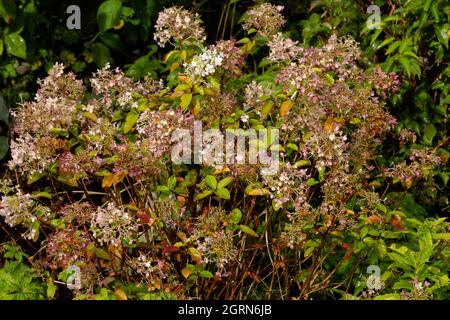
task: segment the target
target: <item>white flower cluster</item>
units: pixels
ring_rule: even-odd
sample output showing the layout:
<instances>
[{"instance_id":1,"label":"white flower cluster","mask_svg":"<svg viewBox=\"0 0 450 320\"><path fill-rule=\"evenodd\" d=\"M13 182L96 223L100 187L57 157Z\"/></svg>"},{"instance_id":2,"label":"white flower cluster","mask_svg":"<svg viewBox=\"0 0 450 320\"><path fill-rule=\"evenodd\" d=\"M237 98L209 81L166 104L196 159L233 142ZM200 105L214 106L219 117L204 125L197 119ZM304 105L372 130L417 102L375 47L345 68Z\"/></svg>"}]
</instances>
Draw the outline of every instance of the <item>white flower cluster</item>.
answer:
<instances>
[{"instance_id":1,"label":"white flower cluster","mask_svg":"<svg viewBox=\"0 0 450 320\"><path fill-rule=\"evenodd\" d=\"M224 57L223 53L217 51L216 48L211 47L203 49L202 53L194 56L190 64L185 64L186 70L186 74L192 79L203 78L214 73L217 67L222 65Z\"/></svg>"},{"instance_id":2,"label":"white flower cluster","mask_svg":"<svg viewBox=\"0 0 450 320\"><path fill-rule=\"evenodd\" d=\"M122 208L117 207L112 203L108 203L106 208L99 207L91 222L91 229L95 238L102 244L110 244L117 247L124 240L131 244L134 237L133 233L137 232L139 225L136 219L132 217Z\"/></svg>"},{"instance_id":3,"label":"white flower cluster","mask_svg":"<svg viewBox=\"0 0 450 320\"><path fill-rule=\"evenodd\" d=\"M141 253L138 257L133 259L130 261L131 265L138 274L140 274L146 278L149 279L153 278L162 279L166 278L167 276L164 271L166 266L164 262L160 260L154 260L151 256L145 255Z\"/></svg>"},{"instance_id":4,"label":"white flower cluster","mask_svg":"<svg viewBox=\"0 0 450 320\"><path fill-rule=\"evenodd\" d=\"M22 235L23 238L36 241L37 231L35 227L35 222L37 222L37 217L35 216L35 212L40 212L44 218L49 218L50 214L50 209L42 206L35 207L35 204L31 197L31 195L27 193L23 193L21 189L16 185L14 195L8 196L3 196L0 202L0 216L4 218L5 222L12 227L16 226L20 224L27 229Z\"/></svg>"},{"instance_id":5,"label":"white flower cluster","mask_svg":"<svg viewBox=\"0 0 450 320\"><path fill-rule=\"evenodd\" d=\"M0 203L0 216L4 217L5 221L9 226L13 227L25 220L31 220L36 219L30 212L30 208L32 204L32 200L29 194L24 194L20 189L16 188L16 193L12 196L3 196Z\"/></svg>"}]
</instances>

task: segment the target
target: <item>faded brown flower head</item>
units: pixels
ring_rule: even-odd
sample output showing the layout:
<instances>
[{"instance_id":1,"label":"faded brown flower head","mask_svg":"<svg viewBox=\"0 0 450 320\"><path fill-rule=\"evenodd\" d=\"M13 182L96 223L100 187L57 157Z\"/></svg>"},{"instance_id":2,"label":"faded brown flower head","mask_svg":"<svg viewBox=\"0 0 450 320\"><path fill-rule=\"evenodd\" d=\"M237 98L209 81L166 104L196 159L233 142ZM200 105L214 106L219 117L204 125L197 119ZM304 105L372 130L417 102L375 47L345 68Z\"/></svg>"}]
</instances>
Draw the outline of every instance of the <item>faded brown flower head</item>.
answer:
<instances>
[{"instance_id":1,"label":"faded brown flower head","mask_svg":"<svg viewBox=\"0 0 450 320\"><path fill-rule=\"evenodd\" d=\"M244 21L242 25L243 29L248 30L255 29L259 35L269 37L273 36L283 27L285 23L285 19L281 13L284 7L282 6L276 6L269 3L265 3L251 9L246 12L247 16Z\"/></svg>"},{"instance_id":2,"label":"faded brown flower head","mask_svg":"<svg viewBox=\"0 0 450 320\"><path fill-rule=\"evenodd\" d=\"M201 24L200 18L198 14L194 14L187 10L176 6L167 8L160 12L156 23L154 37L160 47L164 47L172 39L176 42L197 42L201 43L206 39L205 32Z\"/></svg>"}]
</instances>

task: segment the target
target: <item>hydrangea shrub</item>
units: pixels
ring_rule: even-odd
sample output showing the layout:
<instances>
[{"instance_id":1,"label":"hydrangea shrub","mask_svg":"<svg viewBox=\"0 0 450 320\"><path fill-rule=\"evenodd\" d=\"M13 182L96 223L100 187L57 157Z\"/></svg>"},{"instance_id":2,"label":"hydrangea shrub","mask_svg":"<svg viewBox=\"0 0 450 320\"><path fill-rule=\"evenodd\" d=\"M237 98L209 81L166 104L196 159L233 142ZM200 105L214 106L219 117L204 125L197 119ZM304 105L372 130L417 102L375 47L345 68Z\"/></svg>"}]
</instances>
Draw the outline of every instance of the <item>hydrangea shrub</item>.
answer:
<instances>
[{"instance_id":1,"label":"hydrangea shrub","mask_svg":"<svg viewBox=\"0 0 450 320\"><path fill-rule=\"evenodd\" d=\"M265 4L251 8L243 18L244 38L219 41L208 46L199 16L179 7L169 8L160 13L153 36L161 47L174 47L164 57L168 72L159 81L149 78L136 82L108 65L94 74L87 85L57 63L41 81L34 101L23 103L15 112L8 171L1 183L0 215L11 228L15 228L36 252L32 264L48 278L68 281L70 267L77 266L79 284L72 289L77 298L93 298L105 289L113 291L117 298L151 298L154 292L170 298L236 299L383 298L410 299L440 297L448 286L445 263L448 259L448 223L443 220L413 220L385 195L395 183L396 191L407 190L443 162L432 150L412 149L409 161L382 168L377 161L386 137L403 145L413 141L413 134L406 130L397 136L392 132L397 120L386 110L385 101L398 90L400 81L395 74L384 73L379 67L365 67L358 44L350 38L331 37L323 47L305 48L282 34L283 7ZM239 159L209 162L210 142L203 136L200 162L175 163L172 158L177 129L194 134L195 123L200 123L204 132L211 129L228 132L268 129L277 130L280 139L265 141L268 153L279 153L276 174L261 174L262 165ZM380 278L370 278L366 268L375 265L383 271ZM247 146L262 142L249 139L244 141Z\"/></svg>"}]
</instances>

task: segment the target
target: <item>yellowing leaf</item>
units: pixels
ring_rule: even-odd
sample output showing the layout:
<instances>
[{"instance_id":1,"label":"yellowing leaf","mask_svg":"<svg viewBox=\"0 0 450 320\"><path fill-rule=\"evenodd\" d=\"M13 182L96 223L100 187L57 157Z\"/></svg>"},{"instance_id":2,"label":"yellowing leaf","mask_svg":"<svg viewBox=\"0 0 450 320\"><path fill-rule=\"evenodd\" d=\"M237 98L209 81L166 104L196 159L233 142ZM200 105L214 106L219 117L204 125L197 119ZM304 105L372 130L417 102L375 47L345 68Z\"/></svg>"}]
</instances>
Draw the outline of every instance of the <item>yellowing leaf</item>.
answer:
<instances>
[{"instance_id":1,"label":"yellowing leaf","mask_svg":"<svg viewBox=\"0 0 450 320\"><path fill-rule=\"evenodd\" d=\"M180 55L182 60L185 61L187 57L187 53L186 50L182 50Z\"/></svg>"},{"instance_id":2,"label":"yellowing leaf","mask_svg":"<svg viewBox=\"0 0 450 320\"><path fill-rule=\"evenodd\" d=\"M137 121L140 115L133 111L132 111L127 114L127 115L124 126L124 133L127 133L132 130L133 127Z\"/></svg>"},{"instance_id":3,"label":"yellowing leaf","mask_svg":"<svg viewBox=\"0 0 450 320\"><path fill-rule=\"evenodd\" d=\"M102 187L104 188L108 188L112 186L113 184L115 185L119 183L127 174L127 171L119 171L121 172L107 174L107 175L103 177L102 183Z\"/></svg>"},{"instance_id":4,"label":"yellowing leaf","mask_svg":"<svg viewBox=\"0 0 450 320\"><path fill-rule=\"evenodd\" d=\"M114 292L114 294L117 298L119 300L128 300L127 296L123 289L119 288Z\"/></svg>"},{"instance_id":5,"label":"yellowing leaf","mask_svg":"<svg viewBox=\"0 0 450 320\"><path fill-rule=\"evenodd\" d=\"M124 20L120 19L114 27L115 30L120 30L124 25Z\"/></svg>"},{"instance_id":6,"label":"yellowing leaf","mask_svg":"<svg viewBox=\"0 0 450 320\"><path fill-rule=\"evenodd\" d=\"M183 268L181 271L182 274L185 279L189 279L188 278L192 273L193 271L187 268Z\"/></svg>"},{"instance_id":7,"label":"yellowing leaf","mask_svg":"<svg viewBox=\"0 0 450 320\"><path fill-rule=\"evenodd\" d=\"M176 233L179 238L184 242L186 242L187 241L187 237L185 233L181 231L180 231Z\"/></svg>"},{"instance_id":8,"label":"yellowing leaf","mask_svg":"<svg viewBox=\"0 0 450 320\"><path fill-rule=\"evenodd\" d=\"M335 123L332 117L328 117L325 122L324 125L324 130L327 132L333 132L335 127Z\"/></svg>"},{"instance_id":9,"label":"yellowing leaf","mask_svg":"<svg viewBox=\"0 0 450 320\"><path fill-rule=\"evenodd\" d=\"M186 93L181 96L181 101L180 106L185 109L188 107L192 99L192 93Z\"/></svg>"},{"instance_id":10,"label":"yellowing leaf","mask_svg":"<svg viewBox=\"0 0 450 320\"><path fill-rule=\"evenodd\" d=\"M280 110L280 114L281 116L285 116L291 109L293 105L293 102L289 100L285 100L281 105Z\"/></svg>"},{"instance_id":11,"label":"yellowing leaf","mask_svg":"<svg viewBox=\"0 0 450 320\"><path fill-rule=\"evenodd\" d=\"M200 263L202 259L201 254L196 248L191 247L187 249L191 257L195 262Z\"/></svg>"},{"instance_id":12,"label":"yellowing leaf","mask_svg":"<svg viewBox=\"0 0 450 320\"><path fill-rule=\"evenodd\" d=\"M112 186L114 179L114 174L112 173L105 176L104 177L102 181L102 188L108 188Z\"/></svg>"},{"instance_id":13,"label":"yellowing leaf","mask_svg":"<svg viewBox=\"0 0 450 320\"><path fill-rule=\"evenodd\" d=\"M254 189L248 192L247 191L247 195L254 196L259 196L268 195L270 193L269 190L262 188L257 188L259 189Z\"/></svg>"},{"instance_id":14,"label":"yellowing leaf","mask_svg":"<svg viewBox=\"0 0 450 320\"><path fill-rule=\"evenodd\" d=\"M179 63L175 62L171 64L170 69L171 72L175 71L179 66Z\"/></svg>"},{"instance_id":15,"label":"yellowing leaf","mask_svg":"<svg viewBox=\"0 0 450 320\"><path fill-rule=\"evenodd\" d=\"M84 112L83 115L90 120L94 121L92 122L97 122L98 118L97 117L94 113L88 112Z\"/></svg>"},{"instance_id":16,"label":"yellowing leaf","mask_svg":"<svg viewBox=\"0 0 450 320\"><path fill-rule=\"evenodd\" d=\"M199 100L195 100L195 105L193 109L192 108L192 113L195 117L196 116L200 113L201 109L200 102Z\"/></svg>"},{"instance_id":17,"label":"yellowing leaf","mask_svg":"<svg viewBox=\"0 0 450 320\"><path fill-rule=\"evenodd\" d=\"M212 174L216 175L218 174L230 172L230 169L228 167L224 167L221 169L216 169L214 173Z\"/></svg>"},{"instance_id":18,"label":"yellowing leaf","mask_svg":"<svg viewBox=\"0 0 450 320\"><path fill-rule=\"evenodd\" d=\"M261 115L264 117L266 117L270 112L273 106L273 102L271 101L267 101L264 105L261 111Z\"/></svg>"}]
</instances>

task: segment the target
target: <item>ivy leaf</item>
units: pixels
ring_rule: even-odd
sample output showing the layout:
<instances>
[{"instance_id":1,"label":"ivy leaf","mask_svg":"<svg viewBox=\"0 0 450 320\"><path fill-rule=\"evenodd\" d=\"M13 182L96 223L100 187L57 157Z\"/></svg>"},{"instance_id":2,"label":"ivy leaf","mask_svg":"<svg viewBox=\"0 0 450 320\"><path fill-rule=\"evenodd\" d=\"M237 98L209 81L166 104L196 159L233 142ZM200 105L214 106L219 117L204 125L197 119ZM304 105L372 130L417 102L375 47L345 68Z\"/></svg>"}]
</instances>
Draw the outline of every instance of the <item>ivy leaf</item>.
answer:
<instances>
[{"instance_id":1,"label":"ivy leaf","mask_svg":"<svg viewBox=\"0 0 450 320\"><path fill-rule=\"evenodd\" d=\"M26 43L25 41L20 34L16 33L10 33L5 36L5 43L7 52L12 55L23 59L26 59Z\"/></svg>"},{"instance_id":2,"label":"ivy leaf","mask_svg":"<svg viewBox=\"0 0 450 320\"><path fill-rule=\"evenodd\" d=\"M99 8L97 12L96 18L98 26L99 26L100 32L103 32L114 27L117 23L119 21L121 12L122 4L120 0L107 0L102 3Z\"/></svg>"}]
</instances>

